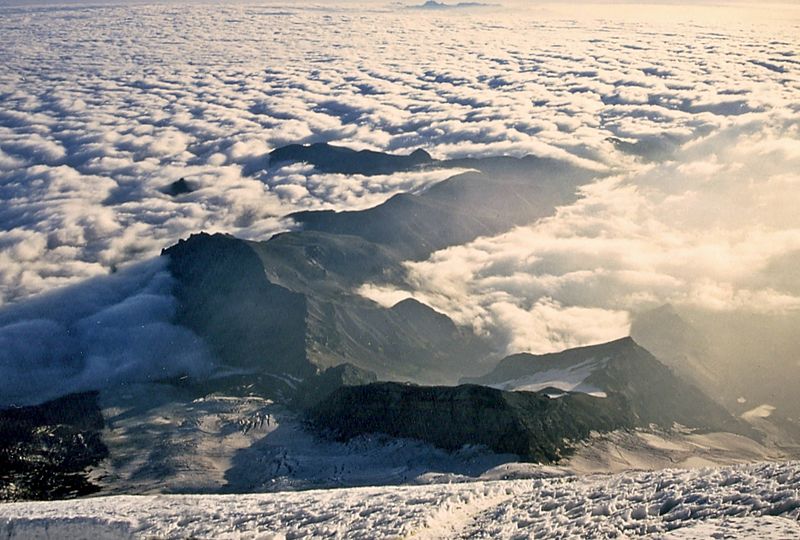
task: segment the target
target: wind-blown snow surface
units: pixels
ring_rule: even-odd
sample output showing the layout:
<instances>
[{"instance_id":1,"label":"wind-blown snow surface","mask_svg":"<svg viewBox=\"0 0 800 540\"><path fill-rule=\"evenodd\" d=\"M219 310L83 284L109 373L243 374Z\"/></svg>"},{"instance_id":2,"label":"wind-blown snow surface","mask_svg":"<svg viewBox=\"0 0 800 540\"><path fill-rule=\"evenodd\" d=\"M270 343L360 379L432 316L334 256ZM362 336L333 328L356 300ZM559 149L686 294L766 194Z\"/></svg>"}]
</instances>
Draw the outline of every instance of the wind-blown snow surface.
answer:
<instances>
[{"instance_id":1,"label":"wind-blown snow surface","mask_svg":"<svg viewBox=\"0 0 800 540\"><path fill-rule=\"evenodd\" d=\"M655 538L796 538L800 533L800 462L764 463L718 469L678 470L598 476L480 482L470 484L367 488L232 496L125 496L42 503L15 503L0 506L0 536L7 538L53 537L126 538L134 537L279 538L384 538L388 537L451 538L591 538L649 535Z\"/></svg>"}]
</instances>

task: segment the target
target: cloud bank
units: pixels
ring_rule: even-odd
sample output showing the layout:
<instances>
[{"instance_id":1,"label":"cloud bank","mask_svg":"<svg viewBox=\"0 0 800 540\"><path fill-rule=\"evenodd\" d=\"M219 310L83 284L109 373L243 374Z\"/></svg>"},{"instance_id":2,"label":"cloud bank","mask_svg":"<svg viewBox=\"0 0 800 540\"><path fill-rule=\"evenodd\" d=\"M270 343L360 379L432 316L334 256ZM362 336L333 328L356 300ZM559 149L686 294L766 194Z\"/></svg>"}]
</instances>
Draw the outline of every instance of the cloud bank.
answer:
<instances>
[{"instance_id":1,"label":"cloud bank","mask_svg":"<svg viewBox=\"0 0 800 540\"><path fill-rule=\"evenodd\" d=\"M747 17L651 22L605 12L600 20L540 8L509 12L498 10L476 16L423 14L408 10L233 5L184 7L175 3L88 5L0 7L0 52L5 62L0 74L0 302L7 303L153 256L164 246L200 229L260 239L291 226L280 218L292 211L315 208L353 209L375 204L401 190L420 189L441 177L433 175L375 178L322 175L303 167L264 171L266 153L283 144L334 141L354 147L407 153L421 146L437 157L535 154L588 163L599 169L626 171L637 160L664 161L686 143L726 128L743 117L766 123L776 111L797 110L797 37L789 23L766 26ZM189 195L171 198L162 189L182 177L200 188Z\"/></svg>"},{"instance_id":2,"label":"cloud bank","mask_svg":"<svg viewBox=\"0 0 800 540\"><path fill-rule=\"evenodd\" d=\"M282 216L303 209L357 209L375 205L399 191L418 191L454 172L431 171L372 177L323 174L304 164L269 167L267 153L285 144L323 142L401 153L423 148L437 158L531 154L576 162L609 175L583 189L581 200L547 220L436 253L429 260L407 264L409 285L404 291L366 283L360 292L389 306L410 294L493 337L501 350L543 352L612 339L627 334L632 315L665 302L705 315L706 327L732 327L732 315L743 329L753 320L785 321L775 340L785 364L798 357L790 339L800 308L800 222L797 217L800 156L800 63L796 8L752 9L659 7L652 10L541 6L467 14L433 14L373 5L370 9L302 5L191 5L167 2L135 5L0 6L0 358L0 405L30 402L68 392L130 381L208 372L213 362L197 337L170 323L175 306L162 262L152 260L161 248L202 229L258 240L294 226ZM164 188L183 177L195 190L172 197ZM753 339L753 358L771 344Z\"/></svg>"},{"instance_id":3,"label":"cloud bank","mask_svg":"<svg viewBox=\"0 0 800 540\"><path fill-rule=\"evenodd\" d=\"M83 282L4 309L0 311L0 406L34 404L72 392L99 389L135 381L157 380L178 376L202 376L209 373L213 363L204 343L189 330L171 323L177 304L171 293L172 281L163 258L134 265L113 275L92 278Z\"/></svg>"},{"instance_id":4,"label":"cloud bank","mask_svg":"<svg viewBox=\"0 0 800 540\"><path fill-rule=\"evenodd\" d=\"M530 351L539 353L608 340L628 334L630 315L668 303L707 314L735 312L746 315L784 315L800 313L800 290L797 286L797 263L800 252L800 172L800 116L796 113L755 120L743 118L728 127L682 145L677 152L681 159L641 166L633 172L604 179L582 188L582 198L572 206L561 207L555 217L499 235L434 253L428 261L407 263L410 289L405 291L368 284L360 292L387 306L410 294L461 321L496 335L509 352Z\"/></svg>"}]
</instances>

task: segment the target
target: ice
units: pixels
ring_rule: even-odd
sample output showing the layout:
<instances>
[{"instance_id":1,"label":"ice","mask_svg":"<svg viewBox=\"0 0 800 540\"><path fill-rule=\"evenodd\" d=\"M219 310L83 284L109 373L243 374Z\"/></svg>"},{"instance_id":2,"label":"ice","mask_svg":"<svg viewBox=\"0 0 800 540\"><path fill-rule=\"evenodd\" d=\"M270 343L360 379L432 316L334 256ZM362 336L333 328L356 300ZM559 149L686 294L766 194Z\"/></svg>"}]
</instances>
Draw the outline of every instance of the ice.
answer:
<instances>
[{"instance_id":1,"label":"ice","mask_svg":"<svg viewBox=\"0 0 800 540\"><path fill-rule=\"evenodd\" d=\"M630 472L613 475L595 475L418 486L357 488L237 495L174 495L98 497L73 501L13 503L0 506L0 537L12 539L37 537L80 538L126 538L137 537L180 538L377 538L400 537L431 538L608 538L645 535L664 539L717 538L793 538L800 535L800 461L780 463L764 462L720 468L675 469L652 472Z\"/></svg>"}]
</instances>

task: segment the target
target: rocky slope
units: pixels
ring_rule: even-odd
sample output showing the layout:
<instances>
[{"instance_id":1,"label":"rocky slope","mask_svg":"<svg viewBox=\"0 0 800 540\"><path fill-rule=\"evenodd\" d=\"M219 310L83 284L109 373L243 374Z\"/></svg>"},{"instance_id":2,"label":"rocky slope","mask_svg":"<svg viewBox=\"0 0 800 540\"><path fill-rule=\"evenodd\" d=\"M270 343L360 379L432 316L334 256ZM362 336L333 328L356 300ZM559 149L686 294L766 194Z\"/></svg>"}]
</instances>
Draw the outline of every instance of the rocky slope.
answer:
<instances>
[{"instance_id":1,"label":"rocky slope","mask_svg":"<svg viewBox=\"0 0 800 540\"><path fill-rule=\"evenodd\" d=\"M624 398L617 394L602 399L577 392L550 398L552 392L509 392L476 385L466 385L455 387L426 387L394 383L377 383L367 385L342 387L307 412L310 423L317 430L328 433L340 441L370 433L379 433L422 440L444 449L454 451L466 445L483 445L496 452L515 454L526 460L541 462L555 462L567 453L574 441L584 439L593 431L607 431L632 426L634 421Z\"/></svg>"},{"instance_id":2,"label":"rocky slope","mask_svg":"<svg viewBox=\"0 0 800 540\"><path fill-rule=\"evenodd\" d=\"M559 205L575 200L577 187L593 176L591 172L546 159L508 157L437 161L421 151L407 156L352 151L323 144L278 149L269 157L272 165L303 160L323 171L370 175L426 167L472 169L415 194L401 194L374 208L358 212L308 212L292 216L303 228L260 241L248 241L222 234L196 234L162 251L175 304L174 321L212 361L212 372L184 373L182 365L132 381L124 388L105 389L103 414L113 425L104 432L113 454L101 471L110 490L120 486L151 490L168 481L173 489L217 489L220 478L227 478L231 485L265 489L284 471L301 486L318 485L314 475L326 469L324 485L344 477L370 481L347 457L328 472L329 453L336 443L316 444L295 422L297 411L306 411L313 427L356 442L334 450L346 455L359 446L358 436L376 433L419 439L450 451L472 444L542 462L557 461L592 433L657 425L667 429L675 423L708 430L747 431L720 407L678 377L630 339L551 355L514 355L497 364L493 342L418 301L407 299L387 308L357 294L364 282L408 287L404 261L428 257L433 251L552 215ZM16 430L0 446L12 475L5 477L6 487L30 476L23 469L34 463L46 463L23 497L40 497L95 489L79 478L81 469L98 461L106 450L94 432L104 423L95 403L85 417L96 423L24 422L11 412L7 425ZM478 385L454 387L398 385L400 380L430 385L454 384L462 377ZM324 449L311 462L297 457L312 445ZM50 455L41 434L57 441L58 455ZM265 459L276 467L273 472L250 468ZM384 461L383 447L364 463ZM42 476L41 471L62 471L67 476ZM43 410L64 405L57 401L43 405ZM406 472L391 477L404 482ZM431 462L449 462L441 455Z\"/></svg>"},{"instance_id":3,"label":"rocky slope","mask_svg":"<svg viewBox=\"0 0 800 540\"><path fill-rule=\"evenodd\" d=\"M454 176L419 194L401 194L372 209L356 212L309 212L293 216L305 229L281 234L262 242L243 241L229 236L198 234L163 251L177 283L178 321L205 339L228 372L227 380L235 384L257 384L264 392L285 392L287 379L302 379L324 369L348 362L362 369L373 371L383 380L411 380L422 383L455 383L460 376L477 375L491 367L492 346L465 327L458 327L445 316L411 299L386 309L353 292L364 282L404 284L404 259L425 257L435 250L551 215L557 206L575 198L577 186L591 178L591 172L546 159L488 158L435 162L424 151L402 156L351 150L322 144L286 147L272 152L270 164L303 161L329 172L375 174L424 166L474 168L475 172Z\"/></svg>"},{"instance_id":4,"label":"rocky slope","mask_svg":"<svg viewBox=\"0 0 800 540\"><path fill-rule=\"evenodd\" d=\"M652 424L670 428L675 422L689 427L711 430L752 433L745 424L735 419L721 406L709 398L694 386L678 377L667 367L631 338L625 338L604 344L570 349L562 352L542 355L518 354L506 357L489 373L479 378L467 378L463 381L510 390L530 390L545 385L597 394L621 394L628 402L637 426L646 426Z\"/></svg>"},{"instance_id":5,"label":"rocky slope","mask_svg":"<svg viewBox=\"0 0 800 540\"><path fill-rule=\"evenodd\" d=\"M96 492L99 488L88 479L86 470L108 456L108 450L100 436L104 421L97 403L97 393L91 392L70 395L41 405L13 408L0 411L0 500L51 499L71 498Z\"/></svg>"}]
</instances>

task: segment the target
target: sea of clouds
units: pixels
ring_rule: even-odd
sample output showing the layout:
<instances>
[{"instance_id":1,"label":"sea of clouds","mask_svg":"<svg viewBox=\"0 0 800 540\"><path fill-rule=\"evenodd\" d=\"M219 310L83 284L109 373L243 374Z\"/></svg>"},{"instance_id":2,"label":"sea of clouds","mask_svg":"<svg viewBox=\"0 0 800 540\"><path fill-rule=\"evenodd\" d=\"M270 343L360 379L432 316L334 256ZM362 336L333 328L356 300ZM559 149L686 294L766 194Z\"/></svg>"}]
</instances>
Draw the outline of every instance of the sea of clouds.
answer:
<instances>
[{"instance_id":1,"label":"sea of clouds","mask_svg":"<svg viewBox=\"0 0 800 540\"><path fill-rule=\"evenodd\" d=\"M422 147L438 158L533 154L572 161L596 169L603 179L583 189L583 198L549 220L434 254L429 260L408 264L412 291L393 291L368 283L363 293L386 304L410 293L466 323L502 336L510 350L546 351L625 335L633 311L667 302L706 309L784 313L800 309L795 267L800 251L800 177L800 35L797 9L777 6L756 16L745 8L664 8L648 21L634 15L646 9L540 7L424 12L376 2L365 8L276 3L207 5L175 3L72 4L0 6L0 306L152 259L164 247L195 231L222 231L257 240L293 226L282 216L300 209L356 209L375 205L397 192L420 190L451 173L436 170L377 177L322 174L303 164L268 170L267 152L284 144L324 142L403 153ZM8 350L23 350L32 333L0 327ZM177 198L164 193L164 188L183 177L198 189ZM96 314L125 299L112 292L96 306ZM77 311L67 328L91 314ZM45 347L34 364L53 353Z\"/></svg>"},{"instance_id":2,"label":"sea of clouds","mask_svg":"<svg viewBox=\"0 0 800 540\"><path fill-rule=\"evenodd\" d=\"M509 352L530 351L541 353L628 336L631 315L666 304L714 315L720 313L796 316L800 309L798 270L800 259L800 173L800 126L796 117L777 116L766 123L745 119L681 146L681 158L638 167L635 172L611 176L584 187L577 203L560 208L554 217L495 236L439 251L425 261L406 263L411 289L401 290L367 283L361 293L387 305L410 295L479 330L499 333Z\"/></svg>"}]
</instances>

